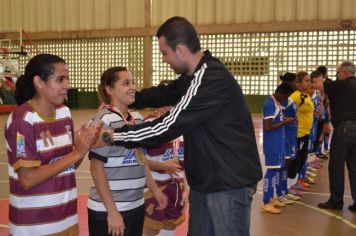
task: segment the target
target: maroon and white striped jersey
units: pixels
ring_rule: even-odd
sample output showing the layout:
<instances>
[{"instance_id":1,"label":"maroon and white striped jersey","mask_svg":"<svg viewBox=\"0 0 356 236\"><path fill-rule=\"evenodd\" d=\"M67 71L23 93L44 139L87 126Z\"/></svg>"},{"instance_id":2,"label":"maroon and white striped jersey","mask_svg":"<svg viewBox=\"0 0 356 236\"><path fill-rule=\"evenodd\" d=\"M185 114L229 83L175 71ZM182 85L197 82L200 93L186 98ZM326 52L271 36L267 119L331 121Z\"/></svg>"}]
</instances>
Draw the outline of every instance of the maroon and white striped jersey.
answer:
<instances>
[{"instance_id":1,"label":"maroon and white striped jersey","mask_svg":"<svg viewBox=\"0 0 356 236\"><path fill-rule=\"evenodd\" d=\"M69 109L65 106L61 106L57 107L55 117L51 119L41 117L31 106L29 103L24 103L11 113L6 124L5 133L7 150L10 188L9 215L10 234L15 235L42 235L53 234L70 231L74 232L78 231L77 202L77 191L75 177L75 167L71 166L56 176L28 190L23 189L19 182L18 176L16 171L20 168L25 168L36 167L55 162L71 152L73 148L73 123Z\"/></svg>"}]
</instances>

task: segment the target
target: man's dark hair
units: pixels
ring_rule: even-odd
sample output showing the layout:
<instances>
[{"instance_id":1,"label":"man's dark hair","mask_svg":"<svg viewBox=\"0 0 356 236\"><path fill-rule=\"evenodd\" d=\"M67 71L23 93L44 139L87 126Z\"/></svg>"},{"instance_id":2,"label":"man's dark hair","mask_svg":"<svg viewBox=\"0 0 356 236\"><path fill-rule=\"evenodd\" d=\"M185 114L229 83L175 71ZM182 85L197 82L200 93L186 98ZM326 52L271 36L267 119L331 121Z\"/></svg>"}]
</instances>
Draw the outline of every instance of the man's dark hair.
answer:
<instances>
[{"instance_id":1,"label":"man's dark hair","mask_svg":"<svg viewBox=\"0 0 356 236\"><path fill-rule=\"evenodd\" d=\"M311 73L310 75L311 79L321 76L322 74L320 71L316 70L312 72Z\"/></svg>"},{"instance_id":2,"label":"man's dark hair","mask_svg":"<svg viewBox=\"0 0 356 236\"><path fill-rule=\"evenodd\" d=\"M183 17L176 16L169 19L162 24L159 28L156 34L157 38L164 37L168 46L174 51L178 44L182 44L186 46L193 54L201 50L200 41L197 33L194 27L188 20Z\"/></svg>"},{"instance_id":3,"label":"man's dark hair","mask_svg":"<svg viewBox=\"0 0 356 236\"><path fill-rule=\"evenodd\" d=\"M295 89L294 88L291 84L292 83L287 82L283 82L276 88L275 93L285 94L289 95L293 93Z\"/></svg>"},{"instance_id":4,"label":"man's dark hair","mask_svg":"<svg viewBox=\"0 0 356 236\"><path fill-rule=\"evenodd\" d=\"M327 73L328 70L326 66L319 66L316 70L320 72L324 77L325 75L326 77Z\"/></svg>"}]
</instances>

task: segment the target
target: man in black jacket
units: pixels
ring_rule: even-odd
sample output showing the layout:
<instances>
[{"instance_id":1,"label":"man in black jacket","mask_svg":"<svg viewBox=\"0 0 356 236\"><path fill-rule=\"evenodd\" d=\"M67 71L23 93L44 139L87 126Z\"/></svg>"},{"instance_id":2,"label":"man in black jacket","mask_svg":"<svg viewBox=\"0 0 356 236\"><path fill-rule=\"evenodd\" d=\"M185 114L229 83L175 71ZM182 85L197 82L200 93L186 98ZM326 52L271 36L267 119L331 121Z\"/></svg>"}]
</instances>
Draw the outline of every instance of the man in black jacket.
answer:
<instances>
[{"instance_id":1,"label":"man in black jacket","mask_svg":"<svg viewBox=\"0 0 356 236\"><path fill-rule=\"evenodd\" d=\"M353 62L345 61L340 64L337 70L337 80L335 81L328 80L322 81L318 81L317 88L322 91L325 91L329 99L330 103L331 122L334 128L331 142L330 153L330 159L328 168L329 172L329 176L330 198L326 202L318 204L320 208L340 210L343 208L344 184L344 175L345 161L347 166L349 175L352 199L355 202L349 206L349 210L356 212L356 108L355 104L356 98L356 78L355 76L356 68Z\"/></svg>"},{"instance_id":2,"label":"man in black jacket","mask_svg":"<svg viewBox=\"0 0 356 236\"><path fill-rule=\"evenodd\" d=\"M241 89L233 76L219 59L213 57L209 51L202 52L197 32L192 24L183 17L171 17L158 30L157 35L163 60L180 76L168 85L148 88L136 93L136 100L133 107L138 108L174 105L170 112L164 116L151 122L137 125L128 125L113 131L112 140L107 139L107 132L103 139L113 141L113 145L120 145L128 147L149 146L167 142L183 135L185 146L185 165L188 182L191 188L189 199L190 204L189 221L189 235L249 235L250 216L252 197L255 192L257 183L262 178L262 171L257 148L251 115L249 111Z\"/></svg>"}]
</instances>

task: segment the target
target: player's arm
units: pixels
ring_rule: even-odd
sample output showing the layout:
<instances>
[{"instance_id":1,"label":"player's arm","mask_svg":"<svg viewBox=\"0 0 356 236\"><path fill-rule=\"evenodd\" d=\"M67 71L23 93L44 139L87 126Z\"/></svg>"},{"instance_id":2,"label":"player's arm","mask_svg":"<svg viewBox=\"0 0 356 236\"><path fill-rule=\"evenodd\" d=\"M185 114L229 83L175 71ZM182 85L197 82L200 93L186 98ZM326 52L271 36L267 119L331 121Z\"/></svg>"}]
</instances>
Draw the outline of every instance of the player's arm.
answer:
<instances>
[{"instance_id":1,"label":"player's arm","mask_svg":"<svg viewBox=\"0 0 356 236\"><path fill-rule=\"evenodd\" d=\"M26 164L22 165L21 166L21 162L19 168L15 168L18 174L19 181L22 187L27 190L36 186L44 182L49 179L54 177L69 167L73 165L82 159L89 149L94 139L93 135L89 129L80 129L80 135L76 135L77 137L74 146L74 150L62 158L55 162L50 164L40 165L36 167L26 167ZM75 132L79 134L79 131Z\"/></svg>"},{"instance_id":2,"label":"player's arm","mask_svg":"<svg viewBox=\"0 0 356 236\"><path fill-rule=\"evenodd\" d=\"M95 158L91 158L90 163L90 169L91 175L97 191L107 211L108 233L110 235L123 235L125 226L123 219L117 208L114 200L111 193L108 180L104 168L104 162Z\"/></svg>"}]
</instances>

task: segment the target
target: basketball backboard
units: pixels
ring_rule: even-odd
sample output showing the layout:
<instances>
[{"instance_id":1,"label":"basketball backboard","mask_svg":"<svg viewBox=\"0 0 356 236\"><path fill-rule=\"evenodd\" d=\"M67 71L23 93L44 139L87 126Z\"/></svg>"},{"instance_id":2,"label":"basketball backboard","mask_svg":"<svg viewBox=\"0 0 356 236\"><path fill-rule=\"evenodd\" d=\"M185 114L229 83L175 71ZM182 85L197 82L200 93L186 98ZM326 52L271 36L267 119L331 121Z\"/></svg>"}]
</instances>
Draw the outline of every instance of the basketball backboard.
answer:
<instances>
[{"instance_id":1,"label":"basketball backboard","mask_svg":"<svg viewBox=\"0 0 356 236\"><path fill-rule=\"evenodd\" d=\"M0 54L2 54L2 56L6 56L3 54L20 55L26 55L26 52L24 51L23 42L23 30L20 28L10 28L6 29L0 29Z\"/></svg>"}]
</instances>

